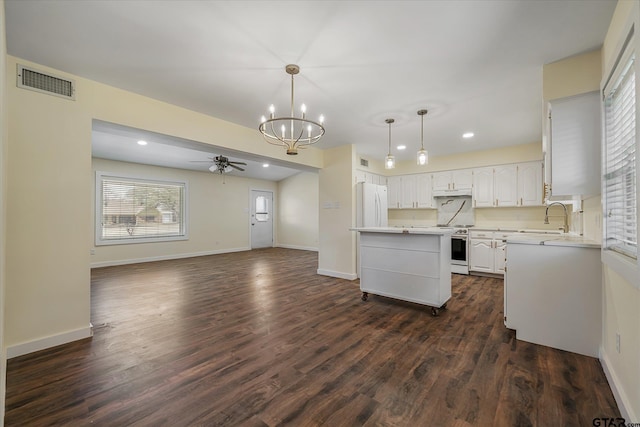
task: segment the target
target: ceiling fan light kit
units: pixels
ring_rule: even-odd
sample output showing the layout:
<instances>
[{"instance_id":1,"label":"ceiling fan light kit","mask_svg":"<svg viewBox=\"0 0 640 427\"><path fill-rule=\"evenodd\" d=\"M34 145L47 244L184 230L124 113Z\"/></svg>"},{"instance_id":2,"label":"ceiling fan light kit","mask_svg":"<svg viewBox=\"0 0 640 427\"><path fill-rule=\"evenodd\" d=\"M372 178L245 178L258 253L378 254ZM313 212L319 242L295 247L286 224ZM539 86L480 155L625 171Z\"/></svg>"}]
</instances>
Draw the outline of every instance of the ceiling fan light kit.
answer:
<instances>
[{"instance_id":1,"label":"ceiling fan light kit","mask_svg":"<svg viewBox=\"0 0 640 427\"><path fill-rule=\"evenodd\" d=\"M291 75L291 92L290 117L275 117L275 107L271 104L269 118L262 116L260 124L258 128L267 142L274 145L285 147L287 155L297 155L299 149L315 143L324 135L325 129L323 125L324 119L323 115L320 116L317 122L306 118L306 106L302 103L300 117L295 117L294 106L294 75L299 73L300 69L298 65L290 64L285 67L287 74Z\"/></svg>"}]
</instances>

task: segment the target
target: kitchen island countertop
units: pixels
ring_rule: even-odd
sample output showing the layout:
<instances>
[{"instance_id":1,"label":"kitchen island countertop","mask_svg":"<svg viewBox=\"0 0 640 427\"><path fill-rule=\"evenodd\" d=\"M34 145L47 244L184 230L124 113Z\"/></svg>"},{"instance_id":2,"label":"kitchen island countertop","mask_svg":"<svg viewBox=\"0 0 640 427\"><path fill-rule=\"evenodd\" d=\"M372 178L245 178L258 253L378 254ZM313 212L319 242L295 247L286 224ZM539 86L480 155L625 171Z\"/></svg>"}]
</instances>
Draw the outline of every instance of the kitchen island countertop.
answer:
<instances>
[{"instance_id":1,"label":"kitchen island countertop","mask_svg":"<svg viewBox=\"0 0 640 427\"><path fill-rule=\"evenodd\" d=\"M444 235L451 234L454 232L454 228L444 227L358 227L350 228L351 231L379 233L404 234L423 234Z\"/></svg>"}]
</instances>

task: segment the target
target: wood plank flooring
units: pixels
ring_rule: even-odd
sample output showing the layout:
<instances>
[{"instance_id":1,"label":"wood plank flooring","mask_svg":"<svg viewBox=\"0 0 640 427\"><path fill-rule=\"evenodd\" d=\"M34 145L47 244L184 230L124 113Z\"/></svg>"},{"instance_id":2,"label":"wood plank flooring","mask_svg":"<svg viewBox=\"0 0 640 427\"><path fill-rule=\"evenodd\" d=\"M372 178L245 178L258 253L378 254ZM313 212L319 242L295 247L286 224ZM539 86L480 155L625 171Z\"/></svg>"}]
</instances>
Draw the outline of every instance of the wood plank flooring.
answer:
<instances>
[{"instance_id":1,"label":"wood plank flooring","mask_svg":"<svg viewBox=\"0 0 640 427\"><path fill-rule=\"evenodd\" d=\"M372 295L367 302L361 301L358 283L316 275L317 253L277 248L246 252L97 269L92 272L92 319L95 337L9 360L7 373L6 426L94 425L99 426L319 426L551 426L590 426L594 417L616 417L620 415L598 360L515 340L515 334L503 326L503 284L501 279L453 275L453 298L437 318L425 307Z\"/></svg>"}]
</instances>

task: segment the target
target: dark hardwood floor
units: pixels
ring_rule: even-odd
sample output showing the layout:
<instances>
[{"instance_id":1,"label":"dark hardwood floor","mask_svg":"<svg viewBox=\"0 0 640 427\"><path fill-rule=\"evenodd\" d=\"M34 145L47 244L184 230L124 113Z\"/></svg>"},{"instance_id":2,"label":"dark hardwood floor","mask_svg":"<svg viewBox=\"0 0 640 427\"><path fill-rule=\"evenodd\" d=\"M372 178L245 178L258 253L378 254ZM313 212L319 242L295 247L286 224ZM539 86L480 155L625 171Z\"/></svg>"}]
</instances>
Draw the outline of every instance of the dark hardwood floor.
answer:
<instances>
[{"instance_id":1,"label":"dark hardwood floor","mask_svg":"<svg viewBox=\"0 0 640 427\"><path fill-rule=\"evenodd\" d=\"M600 365L596 359L515 340L515 334L503 326L503 282L498 279L454 275L452 299L438 317L432 317L428 308L372 295L367 302L361 301L358 283L316 275L317 253L279 248L99 269L92 271L92 319L95 337L8 360L6 426L72 425L123 426L272 426L277 425L326 426L591 426L593 418L620 416Z\"/></svg>"}]
</instances>

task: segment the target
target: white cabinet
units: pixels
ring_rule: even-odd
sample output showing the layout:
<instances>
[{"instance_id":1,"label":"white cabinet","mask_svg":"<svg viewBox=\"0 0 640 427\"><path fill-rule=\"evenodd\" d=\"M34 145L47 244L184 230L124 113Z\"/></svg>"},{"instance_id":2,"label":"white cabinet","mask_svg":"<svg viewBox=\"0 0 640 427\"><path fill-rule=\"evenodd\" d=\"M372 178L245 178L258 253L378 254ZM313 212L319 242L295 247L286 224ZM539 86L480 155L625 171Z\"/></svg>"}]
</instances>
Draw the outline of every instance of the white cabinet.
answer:
<instances>
[{"instance_id":1,"label":"white cabinet","mask_svg":"<svg viewBox=\"0 0 640 427\"><path fill-rule=\"evenodd\" d=\"M416 175L406 175L400 177L401 187L401 201L400 206L405 209L410 208L416 208Z\"/></svg>"},{"instance_id":2,"label":"white cabinet","mask_svg":"<svg viewBox=\"0 0 640 427\"><path fill-rule=\"evenodd\" d=\"M433 208L434 206L433 198L432 193L432 175L427 173L416 175L416 208Z\"/></svg>"},{"instance_id":3,"label":"white cabinet","mask_svg":"<svg viewBox=\"0 0 640 427\"><path fill-rule=\"evenodd\" d=\"M517 192L518 168L514 163L509 165L502 165L494 167L494 185L495 207L510 207L518 205L518 196Z\"/></svg>"},{"instance_id":4,"label":"white cabinet","mask_svg":"<svg viewBox=\"0 0 640 427\"><path fill-rule=\"evenodd\" d=\"M469 271L497 274L504 274L506 262L506 239L510 233L506 232L476 231L471 230L470 235Z\"/></svg>"},{"instance_id":5,"label":"white cabinet","mask_svg":"<svg viewBox=\"0 0 640 427\"><path fill-rule=\"evenodd\" d=\"M404 209L421 208L433 208L433 200L431 188L431 174L413 174L409 175L394 176L387 178L388 194L388 202L389 208L400 208Z\"/></svg>"},{"instance_id":6,"label":"white cabinet","mask_svg":"<svg viewBox=\"0 0 640 427\"><path fill-rule=\"evenodd\" d=\"M517 165L518 171L518 206L540 206L544 204L543 189L543 163L539 162L531 162L521 163Z\"/></svg>"},{"instance_id":7,"label":"white cabinet","mask_svg":"<svg viewBox=\"0 0 640 427\"><path fill-rule=\"evenodd\" d=\"M493 167L487 167L485 168L478 168L473 171L473 199L474 207L494 207L494 171Z\"/></svg>"},{"instance_id":8,"label":"white cabinet","mask_svg":"<svg viewBox=\"0 0 640 427\"><path fill-rule=\"evenodd\" d=\"M515 329L517 339L598 358L602 336L602 266L600 248L515 243L510 241L507 245L508 266L505 276L505 325L511 329Z\"/></svg>"},{"instance_id":9,"label":"white cabinet","mask_svg":"<svg viewBox=\"0 0 640 427\"><path fill-rule=\"evenodd\" d=\"M542 163L538 161L479 168L473 170L473 199L474 207L502 207L525 206L539 206L543 204Z\"/></svg>"},{"instance_id":10,"label":"white cabinet","mask_svg":"<svg viewBox=\"0 0 640 427\"><path fill-rule=\"evenodd\" d=\"M461 169L458 170L439 172L433 174L433 190L436 191L458 190L465 189L472 189L473 181L472 169Z\"/></svg>"},{"instance_id":11,"label":"white cabinet","mask_svg":"<svg viewBox=\"0 0 640 427\"><path fill-rule=\"evenodd\" d=\"M388 209L396 209L400 208L401 198L401 189L402 191L401 182L401 178L402 177L398 176L387 177L387 179Z\"/></svg>"},{"instance_id":12,"label":"white cabinet","mask_svg":"<svg viewBox=\"0 0 640 427\"><path fill-rule=\"evenodd\" d=\"M570 97L553 100L549 103L549 126L550 132L549 145L546 149L545 159L549 173L551 199L568 199L572 196L586 196L600 194L600 140L601 136L600 99L599 92L595 91Z\"/></svg>"},{"instance_id":13,"label":"white cabinet","mask_svg":"<svg viewBox=\"0 0 640 427\"><path fill-rule=\"evenodd\" d=\"M376 174L358 169L355 169L355 184L362 182L374 184L379 185L386 185L386 177Z\"/></svg>"}]
</instances>

